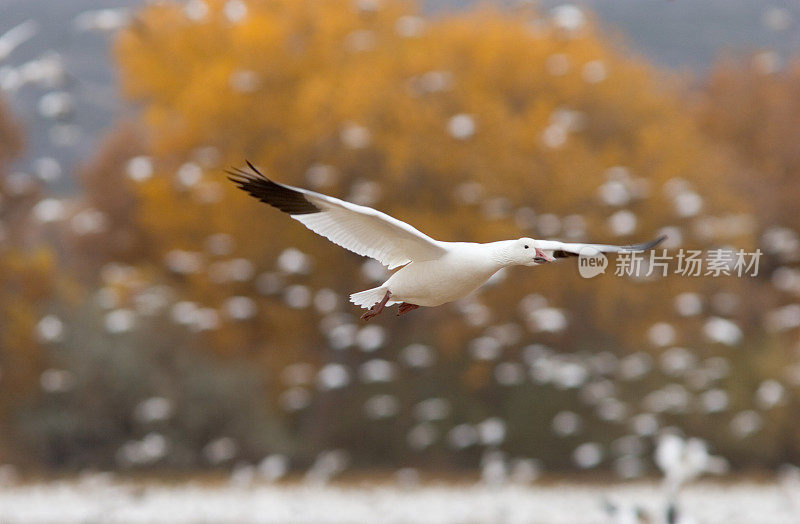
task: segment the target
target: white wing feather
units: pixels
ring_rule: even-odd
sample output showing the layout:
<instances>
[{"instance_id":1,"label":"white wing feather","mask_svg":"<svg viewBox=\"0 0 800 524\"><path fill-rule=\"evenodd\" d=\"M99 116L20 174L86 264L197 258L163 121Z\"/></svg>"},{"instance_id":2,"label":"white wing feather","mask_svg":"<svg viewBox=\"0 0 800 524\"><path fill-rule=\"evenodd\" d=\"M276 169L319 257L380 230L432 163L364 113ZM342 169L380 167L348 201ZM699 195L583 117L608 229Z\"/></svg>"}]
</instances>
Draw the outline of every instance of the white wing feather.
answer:
<instances>
[{"instance_id":1,"label":"white wing feather","mask_svg":"<svg viewBox=\"0 0 800 524\"><path fill-rule=\"evenodd\" d=\"M338 245L360 255L373 258L391 269L416 261L436 259L446 253L445 247L439 242L424 234L408 224L372 208L355 204L308 190L277 183L270 180L248 163L255 173L250 173L240 170L230 171L231 179L242 189L259 199L282 210L311 230Z\"/></svg>"},{"instance_id":2,"label":"white wing feather","mask_svg":"<svg viewBox=\"0 0 800 524\"><path fill-rule=\"evenodd\" d=\"M290 215L313 231L327 238L334 243L361 255L373 258L391 269L404 265L412 261L429 260L438 258L444 254L445 250L439 242L424 234L408 224L379 211L307 190L295 189L305 194L307 199L322 210L320 213Z\"/></svg>"},{"instance_id":3,"label":"white wing feather","mask_svg":"<svg viewBox=\"0 0 800 524\"><path fill-rule=\"evenodd\" d=\"M663 235L652 241L640 244L626 245L590 244L591 243L567 243L558 241L546 240L535 240L535 246L547 254L559 258L570 256L578 256L583 250L585 254L591 254L600 252L605 253L626 253L646 251L655 247L667 237Z\"/></svg>"}]
</instances>

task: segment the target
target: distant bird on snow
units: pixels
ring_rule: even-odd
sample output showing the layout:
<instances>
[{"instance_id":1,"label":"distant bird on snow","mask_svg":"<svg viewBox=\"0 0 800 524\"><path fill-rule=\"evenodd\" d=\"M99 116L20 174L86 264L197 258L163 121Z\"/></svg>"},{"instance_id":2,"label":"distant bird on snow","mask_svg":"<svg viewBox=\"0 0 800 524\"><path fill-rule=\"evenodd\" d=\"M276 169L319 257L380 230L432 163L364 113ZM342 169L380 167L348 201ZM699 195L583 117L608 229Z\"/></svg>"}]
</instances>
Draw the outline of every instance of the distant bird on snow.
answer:
<instances>
[{"instance_id":1,"label":"distant bird on snow","mask_svg":"<svg viewBox=\"0 0 800 524\"><path fill-rule=\"evenodd\" d=\"M525 238L487 243L447 242L435 240L407 224L377 210L307 190L272 182L248 161L249 171L235 169L228 171L231 180L254 197L288 214L311 230L327 238L334 243L360 255L373 258L390 269L401 268L379 287L352 294L350 302L369 310L360 317L368 321L382 312L387 305L400 304L398 315L402 315L422 306L430 307L461 299L482 285L498 270L513 265L535 266L566 257L576 257L584 250L595 253L626 253L650 250L667 238L662 236L648 243L625 246L573 243Z\"/></svg>"}]
</instances>

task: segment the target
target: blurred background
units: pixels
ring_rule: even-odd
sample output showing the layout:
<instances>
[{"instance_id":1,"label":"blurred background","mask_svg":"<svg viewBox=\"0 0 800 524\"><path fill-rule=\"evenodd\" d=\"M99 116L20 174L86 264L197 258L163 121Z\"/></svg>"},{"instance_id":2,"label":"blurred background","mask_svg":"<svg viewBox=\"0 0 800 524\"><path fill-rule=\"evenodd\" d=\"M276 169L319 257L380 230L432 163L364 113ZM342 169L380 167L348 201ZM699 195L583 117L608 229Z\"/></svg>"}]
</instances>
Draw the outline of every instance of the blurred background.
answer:
<instances>
[{"instance_id":1,"label":"blurred background","mask_svg":"<svg viewBox=\"0 0 800 524\"><path fill-rule=\"evenodd\" d=\"M800 60L800 4L793 2L621 0L502 2L367 0L71 0L0 0L0 465L3 478L93 470L156 475L213 471L269 480L295 475L325 481L341 474L476 475L532 481L542 476L590 472L598 478L624 480L657 475L651 451L664 430L703 439L735 474L769 475L800 461L800 236ZM642 241L666 232L666 248L763 250L758 276L581 279L574 262L501 272L480 292L457 303L363 323L347 295L376 285L388 275L379 264L344 251L235 189L222 172L249 159L277 180L379 208L441 240L489 241L522 236L614 243Z\"/></svg>"}]
</instances>

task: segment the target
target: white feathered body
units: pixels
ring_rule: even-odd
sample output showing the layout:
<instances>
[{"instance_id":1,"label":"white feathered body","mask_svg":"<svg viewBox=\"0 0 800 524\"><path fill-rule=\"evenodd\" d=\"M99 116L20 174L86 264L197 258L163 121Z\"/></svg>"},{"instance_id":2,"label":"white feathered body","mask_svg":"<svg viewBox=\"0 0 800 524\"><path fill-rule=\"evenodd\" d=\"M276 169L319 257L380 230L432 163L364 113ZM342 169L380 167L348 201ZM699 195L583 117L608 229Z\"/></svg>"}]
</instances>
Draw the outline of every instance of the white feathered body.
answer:
<instances>
[{"instance_id":1,"label":"white feathered body","mask_svg":"<svg viewBox=\"0 0 800 524\"><path fill-rule=\"evenodd\" d=\"M381 287L389 290L393 301L404 302L421 306L436 306L463 298L485 283L493 274L504 266L486 253L491 250L487 244L450 243L447 253L438 259L412 262L393 274Z\"/></svg>"},{"instance_id":2,"label":"white feathered body","mask_svg":"<svg viewBox=\"0 0 800 524\"><path fill-rule=\"evenodd\" d=\"M396 272L381 286L351 295L351 302L367 308L382 299L388 289L392 297L386 305L403 302L428 307L436 306L463 298L474 291L487 281L492 275L505 266L497 251L499 243L484 244L439 242L444 249L444 254L437 258L428 260L412 261Z\"/></svg>"}]
</instances>

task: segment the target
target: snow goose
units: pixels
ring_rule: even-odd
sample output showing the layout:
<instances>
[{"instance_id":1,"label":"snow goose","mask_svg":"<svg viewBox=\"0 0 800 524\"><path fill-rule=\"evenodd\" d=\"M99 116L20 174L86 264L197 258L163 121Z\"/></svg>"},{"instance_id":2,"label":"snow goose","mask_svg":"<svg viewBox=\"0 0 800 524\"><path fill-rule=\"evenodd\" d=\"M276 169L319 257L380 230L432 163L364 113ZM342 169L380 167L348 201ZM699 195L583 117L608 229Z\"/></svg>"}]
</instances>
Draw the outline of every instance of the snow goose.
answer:
<instances>
[{"instance_id":1,"label":"snow goose","mask_svg":"<svg viewBox=\"0 0 800 524\"><path fill-rule=\"evenodd\" d=\"M231 181L254 197L288 214L314 232L357 254L373 258L390 269L402 267L379 287L351 294L350 301L368 310L361 319L368 320L381 313L386 306L400 303L398 316L422 306L432 307L463 298L486 282L497 270L514 265L533 266L548 263L560 258L575 257L586 250L596 253L623 253L649 250L664 240L665 235L647 243L625 246L573 243L523 238L486 243L446 242L435 240L410 225L369 207L358 205L308 190L277 183L267 178L248 161L249 170L233 169L228 171Z\"/></svg>"}]
</instances>

